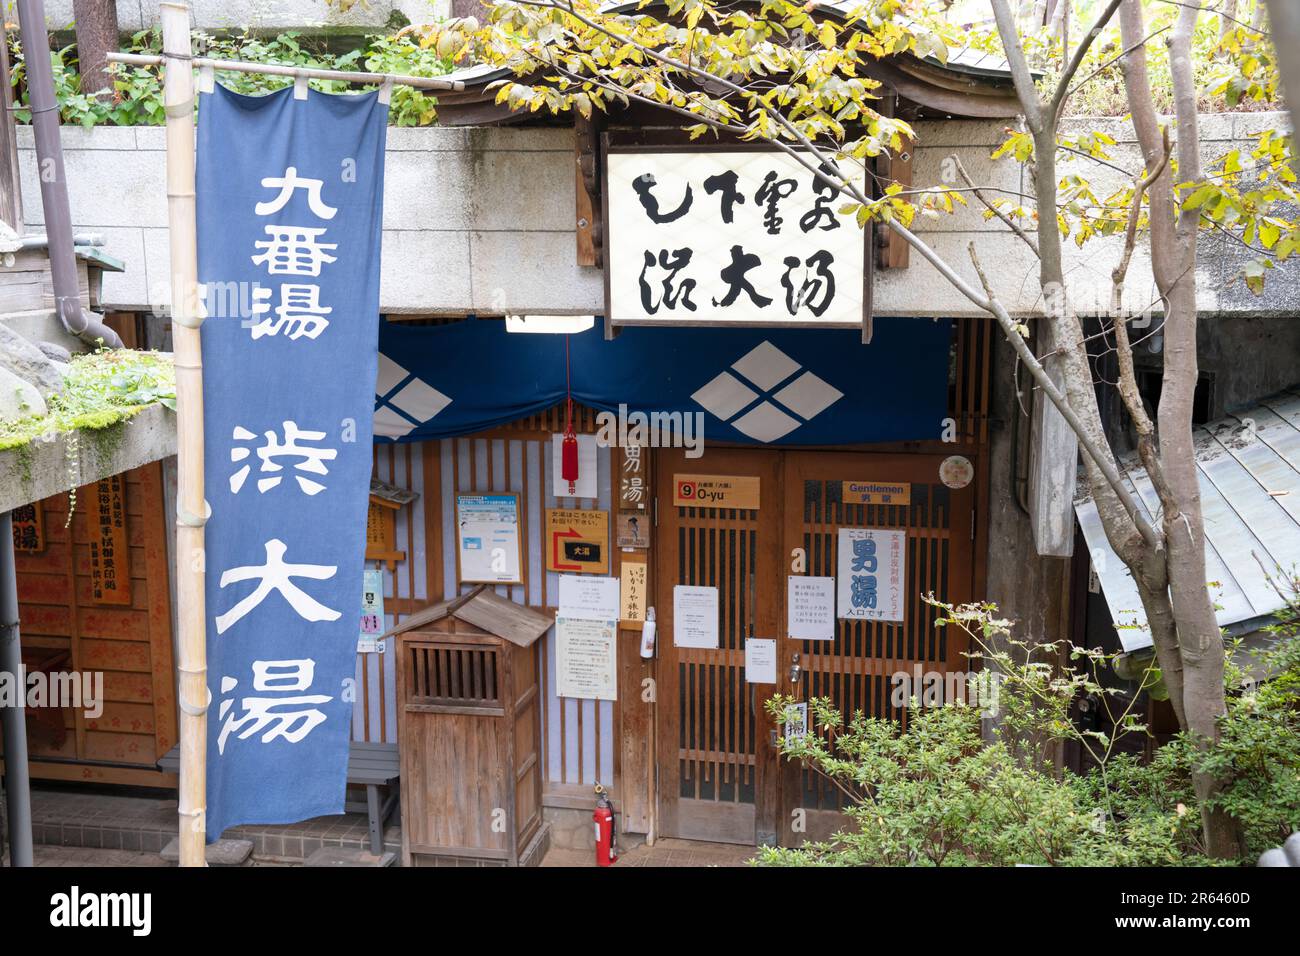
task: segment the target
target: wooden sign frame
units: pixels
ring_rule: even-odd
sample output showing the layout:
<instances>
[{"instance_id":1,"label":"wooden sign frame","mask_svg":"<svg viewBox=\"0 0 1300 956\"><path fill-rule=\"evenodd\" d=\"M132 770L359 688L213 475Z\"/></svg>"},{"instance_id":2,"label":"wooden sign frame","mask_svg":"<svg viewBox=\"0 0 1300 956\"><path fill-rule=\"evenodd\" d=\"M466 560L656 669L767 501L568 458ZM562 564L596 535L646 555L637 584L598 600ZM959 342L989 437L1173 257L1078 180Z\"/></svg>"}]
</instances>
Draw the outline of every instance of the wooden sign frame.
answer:
<instances>
[{"instance_id":1,"label":"wooden sign frame","mask_svg":"<svg viewBox=\"0 0 1300 956\"><path fill-rule=\"evenodd\" d=\"M525 583L523 540L527 530L527 526L521 494L513 492L474 491L462 491L455 494L454 502L456 578L458 584L472 584L483 583L497 585L521 585ZM462 548L460 512L462 498L474 498L477 497L513 498L516 516L516 564L518 572L514 579L505 580L463 577L461 557Z\"/></svg>"},{"instance_id":2,"label":"wooden sign frame","mask_svg":"<svg viewBox=\"0 0 1300 956\"><path fill-rule=\"evenodd\" d=\"M613 339L616 328L627 325L784 328L845 328L860 327L863 344L870 344L873 332L873 310L874 276L877 260L874 223L860 229L863 235L862 313L860 323L825 322L792 318L758 323L720 322L706 318L677 318L649 321L616 321L612 310L611 279L612 251L609 204L609 158L611 154L694 152L782 152L765 145L711 137L706 145L692 144L682 130L637 130L606 131L601 134L599 190L601 205L604 314L606 339ZM878 198L873 176L869 170L864 187L870 198Z\"/></svg>"}]
</instances>

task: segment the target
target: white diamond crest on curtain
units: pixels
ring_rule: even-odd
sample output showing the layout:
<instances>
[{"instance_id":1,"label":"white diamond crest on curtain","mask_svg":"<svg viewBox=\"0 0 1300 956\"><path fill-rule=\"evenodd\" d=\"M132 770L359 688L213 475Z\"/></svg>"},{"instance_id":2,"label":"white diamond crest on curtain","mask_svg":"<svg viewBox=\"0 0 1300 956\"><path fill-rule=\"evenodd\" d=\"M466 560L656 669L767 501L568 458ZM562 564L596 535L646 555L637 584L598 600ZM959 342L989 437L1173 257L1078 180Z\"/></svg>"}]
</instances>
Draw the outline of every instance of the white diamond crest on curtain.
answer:
<instances>
[{"instance_id":1,"label":"white diamond crest on curtain","mask_svg":"<svg viewBox=\"0 0 1300 956\"><path fill-rule=\"evenodd\" d=\"M769 342L765 340L731 365L732 371L723 371L692 395L692 399L709 412L751 439L761 443L777 441L827 409L844 394ZM771 392L783 383L788 383L775 392Z\"/></svg>"},{"instance_id":2,"label":"white diamond crest on curtain","mask_svg":"<svg viewBox=\"0 0 1300 956\"><path fill-rule=\"evenodd\" d=\"M433 418L452 402L451 398L380 353L376 389L376 408L374 418L374 435L398 440Z\"/></svg>"}]
</instances>

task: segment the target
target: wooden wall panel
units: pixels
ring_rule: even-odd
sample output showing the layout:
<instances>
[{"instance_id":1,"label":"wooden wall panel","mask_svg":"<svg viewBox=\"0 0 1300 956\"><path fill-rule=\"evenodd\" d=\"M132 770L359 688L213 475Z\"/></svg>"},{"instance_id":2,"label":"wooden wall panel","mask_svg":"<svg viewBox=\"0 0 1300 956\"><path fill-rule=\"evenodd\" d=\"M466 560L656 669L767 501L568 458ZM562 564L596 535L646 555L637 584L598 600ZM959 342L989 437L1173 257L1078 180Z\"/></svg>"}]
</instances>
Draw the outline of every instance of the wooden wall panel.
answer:
<instances>
[{"instance_id":1,"label":"wooden wall panel","mask_svg":"<svg viewBox=\"0 0 1300 956\"><path fill-rule=\"evenodd\" d=\"M391 571L383 569L386 629L417 609L469 589L456 586L454 503L457 492L514 492L520 494L525 523L524 584L497 587L497 593L528 606L553 610L558 600L558 575L546 571L542 525L545 508L611 508L611 450L602 449L598 458L599 497L594 501L550 496L551 434L563 426L553 412L545 412L510 427L485 434L432 442L375 447L376 476L388 483L420 492L420 499L397 514L397 548L408 553ZM539 713L543 748L541 768L548 794L590 804L590 787L596 782L614 785L619 759L617 712L614 702L561 699L554 692L554 645L549 635L536 645L546 696ZM396 741L395 662L390 653L358 655L356 704L354 708L353 737L359 740ZM586 409L579 416L579 431L594 431L594 415ZM618 575L617 552L611 539L611 574Z\"/></svg>"},{"instance_id":2,"label":"wooden wall panel","mask_svg":"<svg viewBox=\"0 0 1300 956\"><path fill-rule=\"evenodd\" d=\"M59 720L29 720L30 754L43 760L32 769L35 776L57 775L60 779L99 779L97 772L83 774L53 761L89 764L113 764L137 768L133 773L155 773L154 760L176 743L176 725L167 536L170 525L165 515L160 464L155 463L124 473L129 604L118 606L94 601L91 583L90 537L94 532L95 484L78 489L69 522L69 495L57 495L43 502L47 544L42 553L18 555L21 632L24 652L33 658L64 651L67 655L48 666L53 672L102 673L102 712L91 718L83 708L66 708L60 717L66 733L60 738L56 731ZM151 778L136 776L137 783Z\"/></svg>"}]
</instances>

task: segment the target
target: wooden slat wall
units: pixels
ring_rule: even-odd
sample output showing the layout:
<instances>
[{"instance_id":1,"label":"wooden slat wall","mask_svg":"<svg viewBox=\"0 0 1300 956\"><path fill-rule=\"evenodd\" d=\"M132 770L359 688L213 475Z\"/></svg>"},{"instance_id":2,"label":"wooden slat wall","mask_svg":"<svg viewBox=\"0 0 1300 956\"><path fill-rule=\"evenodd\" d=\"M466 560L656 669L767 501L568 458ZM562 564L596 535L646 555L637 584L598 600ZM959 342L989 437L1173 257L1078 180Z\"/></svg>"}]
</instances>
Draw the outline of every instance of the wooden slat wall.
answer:
<instances>
[{"instance_id":1,"label":"wooden slat wall","mask_svg":"<svg viewBox=\"0 0 1300 956\"><path fill-rule=\"evenodd\" d=\"M126 472L125 497L132 602L126 606L95 605L91 599L89 544L96 490L92 484L78 490L71 526L66 528L69 500L65 493L43 502L46 548L42 553L17 555L22 645L26 648L65 649L71 660L57 671L103 672L105 702L99 718L86 717L83 710L64 710L64 723L69 733L60 746L44 733L39 722L29 720L29 752L33 761L45 758L96 761L149 768L177 742L169 588L169 570L160 465L156 463Z\"/></svg>"},{"instance_id":2,"label":"wooden slat wall","mask_svg":"<svg viewBox=\"0 0 1300 956\"><path fill-rule=\"evenodd\" d=\"M602 448L598 456L599 497L594 503L578 499L558 499L550 496L551 432L562 425L553 411L491 434L423 443L376 446L376 475L389 483L420 492L420 499L397 513L397 549L408 553L392 573L384 568L385 627L391 626L416 609L457 594L454 509L457 492L519 492L526 530L523 585L497 587L498 594L530 606L552 610L558 602L558 575L546 571L543 544L544 509L558 507L611 509L611 450ZM563 699L555 695L553 631L537 644L546 700L542 712L543 779L550 785L583 785L614 782L616 731L614 703ZM357 695L352 736L357 740L396 741L394 657L390 653L358 655ZM590 430L590 412L583 412L581 430Z\"/></svg>"}]
</instances>

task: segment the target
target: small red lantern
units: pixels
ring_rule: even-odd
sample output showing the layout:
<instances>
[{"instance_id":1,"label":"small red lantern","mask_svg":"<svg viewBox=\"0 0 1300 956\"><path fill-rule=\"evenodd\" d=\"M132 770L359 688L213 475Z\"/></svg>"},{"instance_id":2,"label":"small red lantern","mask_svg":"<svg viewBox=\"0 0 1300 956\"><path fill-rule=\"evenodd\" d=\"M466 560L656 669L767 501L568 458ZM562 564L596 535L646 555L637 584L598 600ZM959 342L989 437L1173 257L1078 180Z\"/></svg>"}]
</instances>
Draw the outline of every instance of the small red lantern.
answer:
<instances>
[{"instance_id":1,"label":"small red lantern","mask_svg":"<svg viewBox=\"0 0 1300 956\"><path fill-rule=\"evenodd\" d=\"M566 424L562 443L561 476L563 480L568 482L570 496L576 495L576 485L579 478L579 452L577 440L573 425L573 405L570 376L570 362L569 335L565 336L566 361Z\"/></svg>"}]
</instances>

